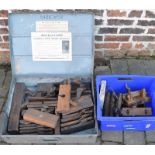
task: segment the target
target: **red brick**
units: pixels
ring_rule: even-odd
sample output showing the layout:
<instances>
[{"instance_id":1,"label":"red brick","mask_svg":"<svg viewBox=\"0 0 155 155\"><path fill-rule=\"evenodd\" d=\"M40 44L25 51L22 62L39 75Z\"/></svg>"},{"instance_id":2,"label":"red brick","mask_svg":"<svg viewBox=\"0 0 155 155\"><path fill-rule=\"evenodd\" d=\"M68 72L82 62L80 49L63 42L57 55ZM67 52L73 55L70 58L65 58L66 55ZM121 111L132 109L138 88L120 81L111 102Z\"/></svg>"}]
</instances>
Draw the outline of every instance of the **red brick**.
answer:
<instances>
[{"instance_id":1,"label":"red brick","mask_svg":"<svg viewBox=\"0 0 155 155\"><path fill-rule=\"evenodd\" d=\"M101 36L95 36L95 40L98 41L102 41L103 39L103 37Z\"/></svg>"},{"instance_id":2,"label":"red brick","mask_svg":"<svg viewBox=\"0 0 155 155\"><path fill-rule=\"evenodd\" d=\"M0 17L8 17L8 11L6 10L1 10L0 13Z\"/></svg>"},{"instance_id":3,"label":"red brick","mask_svg":"<svg viewBox=\"0 0 155 155\"><path fill-rule=\"evenodd\" d=\"M155 44L153 43L149 43L147 47L149 49L155 49Z\"/></svg>"},{"instance_id":4,"label":"red brick","mask_svg":"<svg viewBox=\"0 0 155 155\"><path fill-rule=\"evenodd\" d=\"M147 33L150 34L155 34L155 28L149 28Z\"/></svg>"},{"instance_id":5,"label":"red brick","mask_svg":"<svg viewBox=\"0 0 155 155\"><path fill-rule=\"evenodd\" d=\"M140 49L141 49L145 46L141 43L136 43L135 46L135 48Z\"/></svg>"},{"instance_id":6,"label":"red brick","mask_svg":"<svg viewBox=\"0 0 155 155\"><path fill-rule=\"evenodd\" d=\"M145 41L150 42L151 41L155 41L155 37L153 36L133 36L133 41L140 41L138 42Z\"/></svg>"},{"instance_id":7,"label":"red brick","mask_svg":"<svg viewBox=\"0 0 155 155\"><path fill-rule=\"evenodd\" d=\"M134 50L128 50L127 52L127 56L138 56L138 52L140 51Z\"/></svg>"},{"instance_id":8,"label":"red brick","mask_svg":"<svg viewBox=\"0 0 155 155\"><path fill-rule=\"evenodd\" d=\"M134 21L135 20L128 20L124 19L126 20L122 19L108 19L107 21L108 25L118 25L116 26L121 25L132 25Z\"/></svg>"},{"instance_id":9,"label":"red brick","mask_svg":"<svg viewBox=\"0 0 155 155\"><path fill-rule=\"evenodd\" d=\"M105 36L105 39L103 40L108 41L128 41L130 36Z\"/></svg>"},{"instance_id":10,"label":"red brick","mask_svg":"<svg viewBox=\"0 0 155 155\"><path fill-rule=\"evenodd\" d=\"M1 19L0 21L0 25L5 26L9 25L8 24L8 20L6 19Z\"/></svg>"},{"instance_id":11,"label":"red brick","mask_svg":"<svg viewBox=\"0 0 155 155\"><path fill-rule=\"evenodd\" d=\"M104 43L102 44L95 44L95 48L99 49L100 48L114 49L118 48L119 47L119 43Z\"/></svg>"},{"instance_id":12,"label":"red brick","mask_svg":"<svg viewBox=\"0 0 155 155\"><path fill-rule=\"evenodd\" d=\"M95 25L102 25L103 24L103 20L101 19L95 19Z\"/></svg>"},{"instance_id":13,"label":"red brick","mask_svg":"<svg viewBox=\"0 0 155 155\"><path fill-rule=\"evenodd\" d=\"M102 58L104 57L104 53L101 51L95 51L95 59Z\"/></svg>"},{"instance_id":14,"label":"red brick","mask_svg":"<svg viewBox=\"0 0 155 155\"><path fill-rule=\"evenodd\" d=\"M129 13L129 17L141 17L142 13L142 11L137 10L133 10Z\"/></svg>"},{"instance_id":15,"label":"red brick","mask_svg":"<svg viewBox=\"0 0 155 155\"><path fill-rule=\"evenodd\" d=\"M151 54L149 50L134 50L132 49L127 51L127 56L150 56Z\"/></svg>"},{"instance_id":16,"label":"red brick","mask_svg":"<svg viewBox=\"0 0 155 155\"><path fill-rule=\"evenodd\" d=\"M5 49L9 49L9 43L0 43L0 48Z\"/></svg>"},{"instance_id":17,"label":"red brick","mask_svg":"<svg viewBox=\"0 0 155 155\"><path fill-rule=\"evenodd\" d=\"M8 51L0 51L0 64L6 64L10 63L10 52Z\"/></svg>"},{"instance_id":18,"label":"red brick","mask_svg":"<svg viewBox=\"0 0 155 155\"><path fill-rule=\"evenodd\" d=\"M107 10L107 16L112 17L121 17L126 16L126 12L125 11L115 10Z\"/></svg>"},{"instance_id":19,"label":"red brick","mask_svg":"<svg viewBox=\"0 0 155 155\"><path fill-rule=\"evenodd\" d=\"M138 54L140 56L151 56L151 52L148 50L140 50Z\"/></svg>"},{"instance_id":20,"label":"red brick","mask_svg":"<svg viewBox=\"0 0 155 155\"><path fill-rule=\"evenodd\" d=\"M101 34L107 34L105 33L110 34L116 34L117 32L117 28L115 28L103 27L104 28L100 28L98 33Z\"/></svg>"},{"instance_id":21,"label":"red brick","mask_svg":"<svg viewBox=\"0 0 155 155\"><path fill-rule=\"evenodd\" d=\"M8 34L8 29L6 28L0 28L0 34Z\"/></svg>"},{"instance_id":22,"label":"red brick","mask_svg":"<svg viewBox=\"0 0 155 155\"><path fill-rule=\"evenodd\" d=\"M90 9L88 11L93 13L97 16L103 16L103 14L104 10L92 9L94 10Z\"/></svg>"},{"instance_id":23,"label":"red brick","mask_svg":"<svg viewBox=\"0 0 155 155\"><path fill-rule=\"evenodd\" d=\"M5 55L5 59L4 60L6 64L10 63L10 52L8 50L7 53Z\"/></svg>"},{"instance_id":24,"label":"red brick","mask_svg":"<svg viewBox=\"0 0 155 155\"><path fill-rule=\"evenodd\" d=\"M138 20L138 21L137 25L146 26L155 26L155 21L153 20Z\"/></svg>"},{"instance_id":25,"label":"red brick","mask_svg":"<svg viewBox=\"0 0 155 155\"><path fill-rule=\"evenodd\" d=\"M4 35L3 38L4 41L7 42L9 41L9 36L8 35Z\"/></svg>"},{"instance_id":26,"label":"red brick","mask_svg":"<svg viewBox=\"0 0 155 155\"><path fill-rule=\"evenodd\" d=\"M155 18L155 12L153 11L148 11L147 9L145 17L150 18Z\"/></svg>"},{"instance_id":27,"label":"red brick","mask_svg":"<svg viewBox=\"0 0 155 155\"><path fill-rule=\"evenodd\" d=\"M113 50L107 50L105 51L104 52L104 57L115 57L117 55L117 51Z\"/></svg>"},{"instance_id":28,"label":"red brick","mask_svg":"<svg viewBox=\"0 0 155 155\"><path fill-rule=\"evenodd\" d=\"M120 33L121 34L139 34L144 33L145 29L137 28L121 28Z\"/></svg>"},{"instance_id":29,"label":"red brick","mask_svg":"<svg viewBox=\"0 0 155 155\"><path fill-rule=\"evenodd\" d=\"M121 44L121 49L130 49L132 47L132 43L125 43Z\"/></svg>"},{"instance_id":30,"label":"red brick","mask_svg":"<svg viewBox=\"0 0 155 155\"><path fill-rule=\"evenodd\" d=\"M104 57L109 57L112 58L110 57L117 58L121 58L125 56L127 51L125 50L104 50L104 54L105 52Z\"/></svg>"}]
</instances>

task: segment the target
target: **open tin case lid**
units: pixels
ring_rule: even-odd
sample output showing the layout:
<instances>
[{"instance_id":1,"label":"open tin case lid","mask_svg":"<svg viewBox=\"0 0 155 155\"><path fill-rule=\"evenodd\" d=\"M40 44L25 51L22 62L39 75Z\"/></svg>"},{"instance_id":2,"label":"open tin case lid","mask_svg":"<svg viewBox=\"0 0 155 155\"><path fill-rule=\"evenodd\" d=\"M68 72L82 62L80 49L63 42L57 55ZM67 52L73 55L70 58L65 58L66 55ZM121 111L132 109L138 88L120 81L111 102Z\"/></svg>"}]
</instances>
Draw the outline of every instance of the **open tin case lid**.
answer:
<instances>
[{"instance_id":1,"label":"open tin case lid","mask_svg":"<svg viewBox=\"0 0 155 155\"><path fill-rule=\"evenodd\" d=\"M92 13L25 13L21 14L17 13L9 13L9 27L10 39L11 59L12 69L14 77L23 76L40 76L38 75L51 76L91 76L93 73L93 38L94 40L93 31L94 19ZM63 58L56 60L52 58L55 56L55 53L60 52L59 50L60 44L62 47L61 53L70 52L69 59L67 56L67 59ZM62 43L64 38L56 38L52 37L52 35L57 35L68 35L70 36L67 36L70 40L66 42ZM40 57L36 57L37 53ZM43 53L45 57L41 57ZM54 55L49 55L54 52ZM56 42L52 40L57 39ZM37 40L41 39L40 42ZM49 40L50 40L51 38L51 44ZM68 52L68 47L70 49ZM59 46L56 45L59 44Z\"/></svg>"}]
</instances>

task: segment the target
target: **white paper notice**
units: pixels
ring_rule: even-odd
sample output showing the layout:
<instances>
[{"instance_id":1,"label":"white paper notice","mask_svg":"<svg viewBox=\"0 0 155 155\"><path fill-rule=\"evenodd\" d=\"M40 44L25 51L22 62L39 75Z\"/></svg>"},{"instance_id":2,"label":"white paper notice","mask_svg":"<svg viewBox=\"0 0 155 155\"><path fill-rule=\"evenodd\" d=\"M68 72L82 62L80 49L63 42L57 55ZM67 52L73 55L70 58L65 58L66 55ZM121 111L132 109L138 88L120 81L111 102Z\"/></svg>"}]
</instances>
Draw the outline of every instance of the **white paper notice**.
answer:
<instances>
[{"instance_id":1,"label":"white paper notice","mask_svg":"<svg viewBox=\"0 0 155 155\"><path fill-rule=\"evenodd\" d=\"M52 32L50 31L55 32L67 32L68 30L68 21L36 21L36 31L39 32Z\"/></svg>"},{"instance_id":2,"label":"white paper notice","mask_svg":"<svg viewBox=\"0 0 155 155\"><path fill-rule=\"evenodd\" d=\"M32 49L32 53L33 61L70 61L72 60L72 40L71 33L69 32L31 32Z\"/></svg>"}]
</instances>

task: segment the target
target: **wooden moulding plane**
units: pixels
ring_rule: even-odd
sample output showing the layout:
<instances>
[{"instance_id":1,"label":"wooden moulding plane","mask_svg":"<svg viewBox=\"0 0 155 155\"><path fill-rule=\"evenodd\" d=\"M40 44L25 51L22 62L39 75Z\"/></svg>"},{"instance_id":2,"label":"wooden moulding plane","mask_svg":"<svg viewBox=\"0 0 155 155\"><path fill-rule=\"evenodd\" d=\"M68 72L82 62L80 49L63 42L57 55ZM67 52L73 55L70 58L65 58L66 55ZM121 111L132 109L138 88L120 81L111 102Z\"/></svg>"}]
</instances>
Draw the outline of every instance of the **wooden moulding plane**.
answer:
<instances>
[{"instance_id":1,"label":"wooden moulding plane","mask_svg":"<svg viewBox=\"0 0 155 155\"><path fill-rule=\"evenodd\" d=\"M29 109L24 113L23 118L24 120L30 122L40 125L48 127L55 129L58 121L59 117L53 114L45 113L47 112L42 112L38 110L33 109Z\"/></svg>"},{"instance_id":2,"label":"wooden moulding plane","mask_svg":"<svg viewBox=\"0 0 155 155\"><path fill-rule=\"evenodd\" d=\"M38 84L35 91L33 91L25 87L24 83L17 83L15 88L9 120L8 128L8 132L12 134L47 134L45 133L52 134L68 134L79 131L87 129L94 127L94 106L92 101L90 88L86 85L82 83L83 84L70 84L70 80L66 83L58 85L54 85L45 83ZM77 87L74 89L73 85Z\"/></svg>"}]
</instances>

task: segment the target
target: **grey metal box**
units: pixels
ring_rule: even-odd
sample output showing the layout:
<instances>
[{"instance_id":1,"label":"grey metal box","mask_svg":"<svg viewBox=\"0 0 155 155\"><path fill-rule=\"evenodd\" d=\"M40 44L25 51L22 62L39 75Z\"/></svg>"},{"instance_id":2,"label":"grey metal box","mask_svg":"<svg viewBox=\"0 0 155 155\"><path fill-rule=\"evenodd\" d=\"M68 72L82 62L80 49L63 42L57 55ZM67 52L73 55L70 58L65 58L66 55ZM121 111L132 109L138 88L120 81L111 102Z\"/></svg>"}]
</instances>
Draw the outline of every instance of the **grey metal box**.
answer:
<instances>
[{"instance_id":1,"label":"grey metal box","mask_svg":"<svg viewBox=\"0 0 155 155\"><path fill-rule=\"evenodd\" d=\"M94 101L95 117L95 128L85 131L73 134L65 135L9 135L7 132L7 124L10 111L12 98L15 85L16 82L24 82L27 86L32 86L38 83L47 82L59 82L69 77L91 78L89 79L92 84L92 94L94 99L93 74L94 55L93 52L93 31L94 19L92 14L86 13L25 13L21 14L17 13L10 13L9 16L10 47L11 53L12 79L8 99L2 113L0 117L0 141L5 142L11 144L95 144L97 140L98 130L96 119L96 106ZM72 34L72 61L32 61L32 54L31 33L36 31L35 25L36 21L68 21L68 29Z\"/></svg>"}]
</instances>

